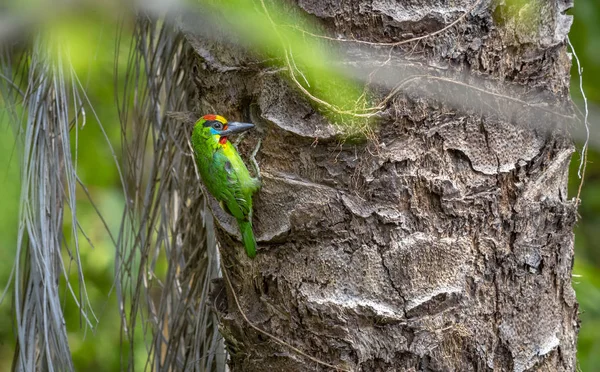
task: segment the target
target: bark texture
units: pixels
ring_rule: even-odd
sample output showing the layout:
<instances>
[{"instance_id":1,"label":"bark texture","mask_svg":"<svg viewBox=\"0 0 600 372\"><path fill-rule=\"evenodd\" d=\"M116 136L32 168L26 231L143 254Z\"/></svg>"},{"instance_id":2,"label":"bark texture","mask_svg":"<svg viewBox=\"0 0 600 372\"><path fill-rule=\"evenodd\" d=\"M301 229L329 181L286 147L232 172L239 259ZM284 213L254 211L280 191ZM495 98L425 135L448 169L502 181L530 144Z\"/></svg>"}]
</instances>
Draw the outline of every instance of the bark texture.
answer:
<instances>
[{"instance_id":1,"label":"bark texture","mask_svg":"<svg viewBox=\"0 0 600 372\"><path fill-rule=\"evenodd\" d=\"M261 137L260 162L264 186L255 198L254 225L259 247L255 261L246 258L231 220L214 208L223 261L246 316L252 323L316 358L345 369L359 371L526 371L530 370L573 371L576 363L577 305L571 281L575 203L567 198L567 173L573 147L556 118L544 129L526 124L518 114L511 119L482 115L415 94L397 94L374 127L374 139L344 144L338 127L328 122L290 81L286 71L263 64L252 53L187 35L197 53L196 74L197 93L192 103L199 111L219 113L231 119L253 120L259 127L239 145L246 156ZM572 4L565 0L530 1L533 11L522 8L524 2L482 1L473 9L473 1L414 0L410 1L372 0L290 0L290 11L305 13L317 21L326 33L375 42L391 42L438 31L468 11L466 18L441 34L394 49L393 56L410 55L413 63L463 76L472 76L542 94L546 103L567 100L570 61L564 44L571 20L564 13ZM216 306L234 371L302 371L327 369L249 327L237 307L227 284L216 283Z\"/></svg>"}]
</instances>

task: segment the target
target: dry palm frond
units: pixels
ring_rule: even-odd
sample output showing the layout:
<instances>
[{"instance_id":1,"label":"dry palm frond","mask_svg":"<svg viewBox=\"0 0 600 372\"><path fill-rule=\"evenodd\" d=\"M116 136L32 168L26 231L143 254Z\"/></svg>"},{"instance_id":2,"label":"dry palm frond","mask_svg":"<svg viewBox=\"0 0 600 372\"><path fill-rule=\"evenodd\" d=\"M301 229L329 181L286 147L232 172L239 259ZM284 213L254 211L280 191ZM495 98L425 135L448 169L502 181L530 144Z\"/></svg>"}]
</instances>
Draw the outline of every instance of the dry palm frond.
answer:
<instances>
[{"instance_id":1,"label":"dry palm frond","mask_svg":"<svg viewBox=\"0 0 600 372\"><path fill-rule=\"evenodd\" d=\"M19 227L13 281L14 286L17 342L13 369L21 371L45 370L52 371L73 370L73 365L65 325L59 283L64 280L66 288L79 307L85 326L94 327L97 322L88 300L79 252L77 210L75 193L78 180L70 139L71 127L77 128L80 120L78 114L83 106L83 94L69 62L64 60L59 45L52 44L41 37L36 37L30 48L15 55L9 48L4 47L0 61L3 76L0 93L16 137L16 153L20 156L21 184ZM69 280L70 271L73 266L77 269L78 286L72 286ZM70 217L70 231L63 230L63 221Z\"/></svg>"},{"instance_id":2,"label":"dry palm frond","mask_svg":"<svg viewBox=\"0 0 600 372\"><path fill-rule=\"evenodd\" d=\"M224 369L224 351L216 320L207 305L210 280L219 276L219 264L212 224L212 218L203 198L188 141L192 128L168 118L168 111L186 111L190 86L191 53L180 33L168 23L140 18L135 26L134 47L129 58L124 98L120 105L123 153L127 187L127 203L119 240L116 265L118 294L122 319L122 330L128 342L127 368L133 371L136 334L142 330L144 339L153 341L147 346L148 354L146 369L161 371L184 370L206 371ZM161 273L159 268L166 260L166 273ZM133 110L128 110L133 101Z\"/></svg>"},{"instance_id":3,"label":"dry palm frond","mask_svg":"<svg viewBox=\"0 0 600 372\"><path fill-rule=\"evenodd\" d=\"M215 317L207 306L210 280L219 276L219 264L211 218L198 184L198 180L188 143L190 128L166 118L166 112L185 110L190 90L187 74L191 64L191 55L181 35L168 24L160 21L141 19L136 25L125 85L123 99L119 106L122 128L122 173L119 169L127 202L119 235L113 239L117 249L115 258L116 286L122 318L122 338L128 343L122 369L134 370L135 342L147 341L147 370L225 370L225 354ZM89 194L77 175L77 134L84 107L91 105L68 60L63 62L59 47L40 37L30 47L17 52L4 46L0 54L0 95L17 139L16 152L21 159L21 205L17 257L11 278L14 285L17 343L13 368L20 371L42 370L65 371L74 369L66 331L59 283L63 283L78 306L86 326L95 327L97 322L87 298L83 269L80 262L78 232L83 233L77 220L75 191L78 183ZM71 286L68 279L72 267L76 268L79 284ZM64 230L65 219L69 219L70 230ZM71 148L73 131L75 135L75 148Z\"/></svg>"}]
</instances>

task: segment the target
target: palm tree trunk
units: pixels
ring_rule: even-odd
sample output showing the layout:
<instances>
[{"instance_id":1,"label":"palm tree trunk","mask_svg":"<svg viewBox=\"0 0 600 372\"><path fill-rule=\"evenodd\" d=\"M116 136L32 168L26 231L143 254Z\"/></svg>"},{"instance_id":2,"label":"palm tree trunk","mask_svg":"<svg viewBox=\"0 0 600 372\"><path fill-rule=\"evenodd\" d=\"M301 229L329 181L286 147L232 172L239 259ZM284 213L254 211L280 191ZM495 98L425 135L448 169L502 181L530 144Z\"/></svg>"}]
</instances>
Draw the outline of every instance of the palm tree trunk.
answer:
<instances>
[{"instance_id":1,"label":"palm tree trunk","mask_svg":"<svg viewBox=\"0 0 600 372\"><path fill-rule=\"evenodd\" d=\"M242 140L240 148L246 159L260 137L262 144L257 157L261 167L263 187L255 198L254 226L259 246L257 259L249 260L236 236L235 225L212 204L226 277L213 292L233 371L290 371L329 370L331 365L343 370L382 371L397 370L476 371L574 370L576 361L577 304L571 282L576 201L567 199L567 175L573 146L556 116L532 126L531 111L514 109L506 116L499 94L468 93L481 99L458 104L450 88L432 95L402 91L386 102L377 122L370 124L368 140L349 139L290 81L288 71L262 63L249 51L189 34L187 38L198 53L194 77L198 90L190 104L205 113L220 113L232 120L253 120L259 129ZM488 87L502 84L525 92L532 101L554 105L568 99L570 60L565 46L570 20L564 13L571 4L568 0L518 2L481 0L388 2L380 0L292 0L289 11L307 14L319 23L323 33L382 44L432 34L394 47L368 46L394 58L435 71L463 77L470 82L478 80ZM446 79L424 79L418 86L432 92ZM497 105L497 116L481 107ZM388 90L383 77L376 90Z\"/></svg>"}]
</instances>

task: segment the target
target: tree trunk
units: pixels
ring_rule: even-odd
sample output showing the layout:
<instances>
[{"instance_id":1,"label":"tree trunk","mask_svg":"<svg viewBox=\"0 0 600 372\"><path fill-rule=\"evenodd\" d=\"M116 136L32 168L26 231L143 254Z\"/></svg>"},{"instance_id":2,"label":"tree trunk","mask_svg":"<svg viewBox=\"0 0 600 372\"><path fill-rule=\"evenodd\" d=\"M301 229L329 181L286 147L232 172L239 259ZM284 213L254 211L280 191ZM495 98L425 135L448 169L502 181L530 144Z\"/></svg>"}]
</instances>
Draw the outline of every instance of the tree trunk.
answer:
<instances>
[{"instance_id":1,"label":"tree trunk","mask_svg":"<svg viewBox=\"0 0 600 372\"><path fill-rule=\"evenodd\" d=\"M329 122L290 81L288 71L259 63L258 57L243 48L186 35L198 54L194 78L199 89L191 105L201 111L255 122L258 128L241 142L240 149L246 159L259 138L263 141L257 157L261 167L263 187L255 197L254 227L259 246L256 260L247 259L231 220L214 208L223 264L233 285L217 282L215 305L230 355L230 365L233 371L300 371L329 369L323 362L345 370L366 371L415 370L432 371L477 371L574 370L576 361L577 305L571 279L576 202L567 199L567 176L573 145L561 128L543 129L523 122L529 113L494 116L444 103L452 94L429 97L401 92L387 103L368 141L347 141L339 127ZM563 13L571 6L569 0L518 2L482 0L473 8L474 1L290 0L290 11L304 13L318 22L326 34L373 42L395 42L432 33L436 34L393 48L391 55L431 69L533 91L547 102L567 101L570 63L565 42L571 19Z\"/></svg>"}]
</instances>

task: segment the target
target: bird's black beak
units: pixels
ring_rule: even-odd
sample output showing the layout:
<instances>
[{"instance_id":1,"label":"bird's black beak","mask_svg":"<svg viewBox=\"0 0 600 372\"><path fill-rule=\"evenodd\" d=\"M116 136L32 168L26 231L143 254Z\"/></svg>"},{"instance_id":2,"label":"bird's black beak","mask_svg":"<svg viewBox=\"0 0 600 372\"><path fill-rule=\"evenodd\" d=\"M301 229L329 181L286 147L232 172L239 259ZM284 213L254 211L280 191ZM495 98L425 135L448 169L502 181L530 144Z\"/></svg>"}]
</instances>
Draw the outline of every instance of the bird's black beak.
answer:
<instances>
[{"instance_id":1,"label":"bird's black beak","mask_svg":"<svg viewBox=\"0 0 600 372\"><path fill-rule=\"evenodd\" d=\"M227 129L223 130L219 133L221 137L222 136L227 136L233 134L240 133L248 130L254 127L254 124L248 123L232 122L228 122L227 125Z\"/></svg>"}]
</instances>

